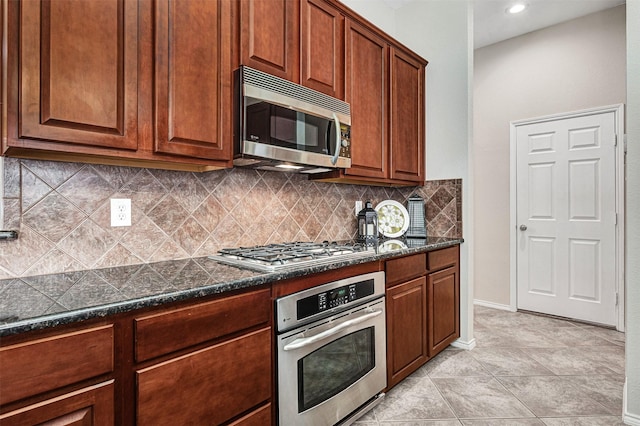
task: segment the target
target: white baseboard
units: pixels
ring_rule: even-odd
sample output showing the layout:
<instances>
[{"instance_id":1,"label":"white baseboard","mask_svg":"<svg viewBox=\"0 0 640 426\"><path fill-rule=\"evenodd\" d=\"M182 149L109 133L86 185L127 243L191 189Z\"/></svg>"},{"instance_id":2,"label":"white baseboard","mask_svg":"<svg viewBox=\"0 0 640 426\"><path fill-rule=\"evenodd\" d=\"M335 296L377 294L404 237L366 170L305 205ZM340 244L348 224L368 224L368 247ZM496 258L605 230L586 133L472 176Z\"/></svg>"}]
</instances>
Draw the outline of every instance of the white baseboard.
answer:
<instances>
[{"instance_id":1,"label":"white baseboard","mask_svg":"<svg viewBox=\"0 0 640 426\"><path fill-rule=\"evenodd\" d=\"M514 312L517 310L509 305L500 304L492 302L491 302L475 299L474 301L474 305L476 305L490 308L509 311Z\"/></svg>"},{"instance_id":2,"label":"white baseboard","mask_svg":"<svg viewBox=\"0 0 640 426\"><path fill-rule=\"evenodd\" d=\"M640 426L640 416L628 413L625 412L622 419L624 423L624 424L629 425L636 426Z\"/></svg>"},{"instance_id":3,"label":"white baseboard","mask_svg":"<svg viewBox=\"0 0 640 426\"><path fill-rule=\"evenodd\" d=\"M458 339L452 343L451 342L451 346L458 348L467 350L471 350L476 347L476 340L477 339L473 338L469 341L463 341L460 339Z\"/></svg>"},{"instance_id":4,"label":"white baseboard","mask_svg":"<svg viewBox=\"0 0 640 426\"><path fill-rule=\"evenodd\" d=\"M625 380L623 391L623 415L622 419L625 424L635 426L640 426L640 415L636 414L629 413L627 410L627 380Z\"/></svg>"}]
</instances>

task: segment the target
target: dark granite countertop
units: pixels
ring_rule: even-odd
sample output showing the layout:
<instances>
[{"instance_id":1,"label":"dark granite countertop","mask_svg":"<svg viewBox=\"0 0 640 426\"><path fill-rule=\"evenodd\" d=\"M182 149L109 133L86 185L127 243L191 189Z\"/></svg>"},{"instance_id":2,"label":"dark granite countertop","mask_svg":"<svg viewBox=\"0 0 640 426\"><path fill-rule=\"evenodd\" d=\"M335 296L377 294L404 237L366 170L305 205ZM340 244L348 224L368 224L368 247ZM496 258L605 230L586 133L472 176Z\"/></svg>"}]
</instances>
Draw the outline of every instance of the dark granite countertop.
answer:
<instances>
[{"instance_id":1,"label":"dark granite countertop","mask_svg":"<svg viewBox=\"0 0 640 426\"><path fill-rule=\"evenodd\" d=\"M383 241L379 248L368 256L317 266L272 273L257 272L226 265L205 257L83 271L0 280L0 337L96 318L177 301L197 298L271 283L277 281L408 254L428 251L461 244L463 239L430 237L426 239L405 241L401 245L391 241Z\"/></svg>"}]
</instances>

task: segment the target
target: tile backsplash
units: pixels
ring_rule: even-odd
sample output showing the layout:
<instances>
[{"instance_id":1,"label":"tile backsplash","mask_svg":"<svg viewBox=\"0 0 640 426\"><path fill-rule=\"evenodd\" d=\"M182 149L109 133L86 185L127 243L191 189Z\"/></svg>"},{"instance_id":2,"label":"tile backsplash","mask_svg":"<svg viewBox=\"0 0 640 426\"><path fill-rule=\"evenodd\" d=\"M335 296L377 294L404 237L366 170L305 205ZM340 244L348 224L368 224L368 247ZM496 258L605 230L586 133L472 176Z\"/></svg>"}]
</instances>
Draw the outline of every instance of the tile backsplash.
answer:
<instances>
[{"instance_id":1,"label":"tile backsplash","mask_svg":"<svg viewBox=\"0 0 640 426\"><path fill-rule=\"evenodd\" d=\"M424 187L395 188L315 182L300 174L255 171L248 169L236 169L199 173L4 158L3 229L19 231L19 240L0 242L0 279L142 263L209 255L224 247L246 246L289 241L351 240L356 234L355 200L371 200L374 205L385 199L393 199L406 205L406 198L415 193L423 197L426 203L427 232L431 236L461 237L461 179L428 181ZM110 227L110 198L130 198L132 205L132 227Z\"/></svg>"}]
</instances>

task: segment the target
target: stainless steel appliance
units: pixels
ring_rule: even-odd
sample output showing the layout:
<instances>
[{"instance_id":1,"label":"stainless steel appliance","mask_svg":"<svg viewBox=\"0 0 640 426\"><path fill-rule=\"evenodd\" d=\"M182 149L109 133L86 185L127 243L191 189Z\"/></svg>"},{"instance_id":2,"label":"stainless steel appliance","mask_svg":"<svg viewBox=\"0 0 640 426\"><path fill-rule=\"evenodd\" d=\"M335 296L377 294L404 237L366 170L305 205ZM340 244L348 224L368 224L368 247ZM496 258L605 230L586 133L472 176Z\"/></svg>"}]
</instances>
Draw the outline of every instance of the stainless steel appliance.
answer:
<instances>
[{"instance_id":1,"label":"stainless steel appliance","mask_svg":"<svg viewBox=\"0 0 640 426\"><path fill-rule=\"evenodd\" d=\"M290 243L272 244L263 246L232 248L221 249L218 254L210 257L222 263L264 272L283 271L322 264L332 263L350 258L370 256L372 248L367 248L364 244L352 243L328 242L294 242Z\"/></svg>"},{"instance_id":2,"label":"stainless steel appliance","mask_svg":"<svg viewBox=\"0 0 640 426\"><path fill-rule=\"evenodd\" d=\"M408 198L409 227L405 235L408 238L419 238L423 239L427 237L425 215L425 204L423 198L414 194Z\"/></svg>"},{"instance_id":3,"label":"stainless steel appliance","mask_svg":"<svg viewBox=\"0 0 640 426\"><path fill-rule=\"evenodd\" d=\"M351 166L350 137L350 107L348 103L308 88L242 65L235 73L235 87L236 105L234 113L234 165L275 171L294 170L304 173L315 173L326 172L333 168L347 168Z\"/></svg>"},{"instance_id":4,"label":"stainless steel appliance","mask_svg":"<svg viewBox=\"0 0 640 426\"><path fill-rule=\"evenodd\" d=\"M278 415L280 426L349 424L381 400L386 383L386 356L384 272L376 272L352 277L311 288L276 300L277 341Z\"/></svg>"}]
</instances>

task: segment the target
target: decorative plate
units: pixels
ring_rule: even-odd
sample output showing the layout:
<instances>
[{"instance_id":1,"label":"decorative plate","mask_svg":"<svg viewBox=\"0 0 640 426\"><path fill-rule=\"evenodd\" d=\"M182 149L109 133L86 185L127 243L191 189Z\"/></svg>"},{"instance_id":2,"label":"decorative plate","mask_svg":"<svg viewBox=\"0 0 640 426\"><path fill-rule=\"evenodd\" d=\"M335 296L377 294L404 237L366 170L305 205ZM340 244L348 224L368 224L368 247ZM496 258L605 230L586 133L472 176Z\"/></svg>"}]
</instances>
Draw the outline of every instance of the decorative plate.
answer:
<instances>
[{"instance_id":1,"label":"decorative plate","mask_svg":"<svg viewBox=\"0 0 640 426\"><path fill-rule=\"evenodd\" d=\"M385 253L398 250L406 249L407 245L403 242L399 240L388 240L386 241L385 241L379 246L378 251L381 253Z\"/></svg>"},{"instance_id":2,"label":"decorative plate","mask_svg":"<svg viewBox=\"0 0 640 426\"><path fill-rule=\"evenodd\" d=\"M405 233L409 226L409 215L407 210L403 205L396 201L392 200L386 200L379 203L375 208L378 215L378 229L380 233L386 237L391 238L399 237Z\"/></svg>"}]
</instances>

